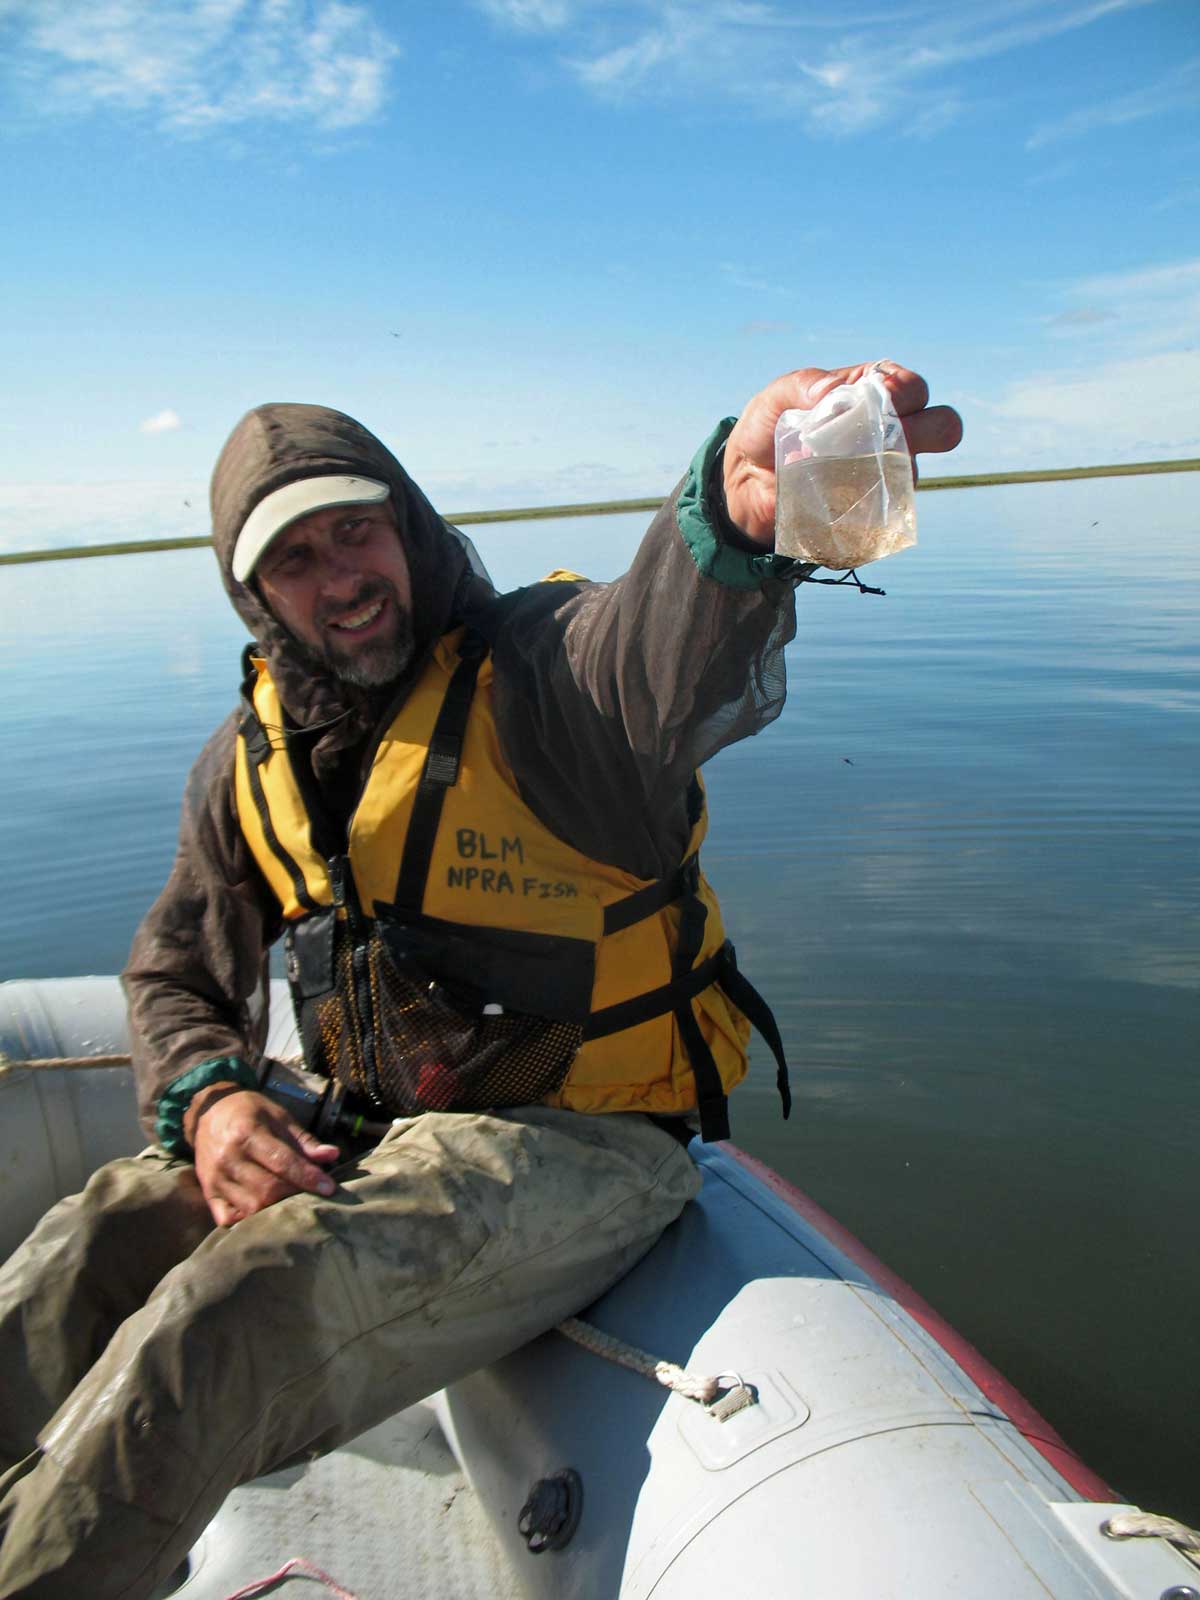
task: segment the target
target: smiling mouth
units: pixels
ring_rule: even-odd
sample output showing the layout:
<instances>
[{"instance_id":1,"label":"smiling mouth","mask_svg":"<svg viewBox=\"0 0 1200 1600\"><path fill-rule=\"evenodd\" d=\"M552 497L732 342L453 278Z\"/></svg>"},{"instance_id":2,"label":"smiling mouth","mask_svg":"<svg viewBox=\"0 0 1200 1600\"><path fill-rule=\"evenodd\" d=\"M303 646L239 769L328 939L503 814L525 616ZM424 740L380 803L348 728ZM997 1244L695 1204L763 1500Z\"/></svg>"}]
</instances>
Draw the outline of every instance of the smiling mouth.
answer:
<instances>
[{"instance_id":1,"label":"smiling mouth","mask_svg":"<svg viewBox=\"0 0 1200 1600\"><path fill-rule=\"evenodd\" d=\"M369 602L357 610L335 621L329 621L327 626L334 630L354 633L365 630L377 619L383 610L385 602L381 597Z\"/></svg>"}]
</instances>

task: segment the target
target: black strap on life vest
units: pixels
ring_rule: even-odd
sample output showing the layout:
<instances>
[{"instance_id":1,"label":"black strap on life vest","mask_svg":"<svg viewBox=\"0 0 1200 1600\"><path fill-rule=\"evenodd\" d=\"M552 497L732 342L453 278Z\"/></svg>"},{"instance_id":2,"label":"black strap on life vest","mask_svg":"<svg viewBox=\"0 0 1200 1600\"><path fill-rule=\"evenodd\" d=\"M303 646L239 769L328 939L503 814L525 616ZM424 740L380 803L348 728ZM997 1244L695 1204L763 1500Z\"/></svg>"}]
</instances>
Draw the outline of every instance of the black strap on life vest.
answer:
<instances>
[{"instance_id":1,"label":"black strap on life vest","mask_svg":"<svg viewBox=\"0 0 1200 1600\"><path fill-rule=\"evenodd\" d=\"M669 1012L674 1013L695 1079L702 1140L709 1141L729 1138L728 1104L720 1074L692 1006L693 998L716 981L764 1037L776 1058L778 1085L785 1119L791 1110L788 1071L778 1030L768 1006L737 969L731 943L698 964L708 910L699 894L699 857L694 851L672 872L604 908L603 935L608 936L658 913L668 905L681 901L679 931L669 984L592 1013L584 1027L584 1040L601 1037ZM397 909L419 916L447 789L457 781L466 729L479 671L489 647L480 635L471 630L459 644L459 659L439 711L408 826L394 902ZM695 783L688 804L696 810L703 802Z\"/></svg>"},{"instance_id":2,"label":"black strap on life vest","mask_svg":"<svg viewBox=\"0 0 1200 1600\"><path fill-rule=\"evenodd\" d=\"M271 818L259 768L270 758L272 751L271 741L257 714L251 694L258 675L250 657L257 647L253 643L245 647L242 658L243 678L240 694L242 713L239 730L247 755L247 773L250 789L268 847L287 873L298 903L308 912L315 912L321 909L309 892L307 882L300 866L278 837Z\"/></svg>"},{"instance_id":3,"label":"black strap on life vest","mask_svg":"<svg viewBox=\"0 0 1200 1600\"><path fill-rule=\"evenodd\" d=\"M451 678L436 721L410 817L395 895L395 907L416 914L420 913L446 792L457 780L466 728L479 672L488 650L484 639L469 631L459 643L459 662Z\"/></svg>"},{"instance_id":4,"label":"black strap on life vest","mask_svg":"<svg viewBox=\"0 0 1200 1600\"><path fill-rule=\"evenodd\" d=\"M788 1068L781 1035L773 1014L765 1000L737 967L735 950L731 943L726 943L721 953L723 958L722 968L716 981L727 996L762 1036L773 1054L777 1067L777 1085L784 1121L789 1118L792 1104Z\"/></svg>"},{"instance_id":5,"label":"black strap on life vest","mask_svg":"<svg viewBox=\"0 0 1200 1600\"><path fill-rule=\"evenodd\" d=\"M603 931L605 936L611 935L653 915L689 892L692 873L698 869L698 857L694 852L672 872L604 908Z\"/></svg>"},{"instance_id":6,"label":"black strap on life vest","mask_svg":"<svg viewBox=\"0 0 1200 1600\"><path fill-rule=\"evenodd\" d=\"M737 967L735 947L728 940L720 949L692 967L687 973L657 988L592 1013L584 1029L584 1040L603 1037L638 1025L664 1013L685 1010L695 1023L690 1001L715 983L760 1033L771 1050L777 1064L777 1085L784 1119L790 1116L791 1098L788 1067L780 1032L768 1004ZM729 1136L718 1131L704 1132L704 1108L701 1104L701 1130L704 1140ZM681 1032L694 1064L689 1028L683 1022ZM715 1095L712 1108L718 1113L709 1123L715 1129L722 1127ZM705 1052L712 1058L697 1025L696 1031Z\"/></svg>"},{"instance_id":7,"label":"black strap on life vest","mask_svg":"<svg viewBox=\"0 0 1200 1600\"><path fill-rule=\"evenodd\" d=\"M683 996L674 1005L673 1014L691 1065L695 1085L702 1140L706 1142L730 1138L727 1097L714 1057L698 1023L690 996ZM684 982L693 970L702 946L708 910L699 893L699 862L693 857L693 866L688 875L687 891L681 903L679 927L672 965L672 977L675 984Z\"/></svg>"},{"instance_id":8,"label":"black strap on life vest","mask_svg":"<svg viewBox=\"0 0 1200 1600\"><path fill-rule=\"evenodd\" d=\"M584 1027L584 1040L604 1037L631 1028L671 1011L684 1000L690 1000L719 980L724 967L725 951L723 947L696 965L682 979L674 979L652 990L645 991L627 1000L593 1011Z\"/></svg>"}]
</instances>

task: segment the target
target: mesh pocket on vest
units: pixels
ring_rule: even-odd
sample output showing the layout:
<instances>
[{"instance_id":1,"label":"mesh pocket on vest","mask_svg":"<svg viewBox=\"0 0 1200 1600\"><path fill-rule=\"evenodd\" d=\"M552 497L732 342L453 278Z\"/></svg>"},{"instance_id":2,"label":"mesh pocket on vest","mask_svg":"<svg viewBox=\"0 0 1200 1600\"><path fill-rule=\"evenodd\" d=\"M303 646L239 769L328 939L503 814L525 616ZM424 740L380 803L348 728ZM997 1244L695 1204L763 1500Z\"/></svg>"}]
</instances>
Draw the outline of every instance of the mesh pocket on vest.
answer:
<instances>
[{"instance_id":1,"label":"mesh pocket on vest","mask_svg":"<svg viewBox=\"0 0 1200 1600\"><path fill-rule=\"evenodd\" d=\"M390 1115L406 1115L428 1110L473 1110L537 1102L561 1086L582 1041L583 1024L512 1013L486 1014L477 1000L438 981L410 957L398 957L375 932L360 950L357 972L351 942L339 932L334 955L336 978L333 992L312 1003L323 1061L350 1091L383 1106ZM352 994L360 998L353 1006L347 1002ZM369 1015L363 1014L369 993Z\"/></svg>"}]
</instances>

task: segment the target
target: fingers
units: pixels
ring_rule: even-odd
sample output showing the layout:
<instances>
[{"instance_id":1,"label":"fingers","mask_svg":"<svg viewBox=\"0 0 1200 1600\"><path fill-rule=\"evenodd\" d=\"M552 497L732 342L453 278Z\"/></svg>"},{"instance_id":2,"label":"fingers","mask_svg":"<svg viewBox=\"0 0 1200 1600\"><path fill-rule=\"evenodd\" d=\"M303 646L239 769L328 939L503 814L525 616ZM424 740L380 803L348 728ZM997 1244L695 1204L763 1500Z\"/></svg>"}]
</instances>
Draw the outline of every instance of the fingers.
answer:
<instances>
[{"instance_id":1,"label":"fingers","mask_svg":"<svg viewBox=\"0 0 1200 1600\"><path fill-rule=\"evenodd\" d=\"M830 382L817 385L818 397L839 383L855 381L873 368L881 373L897 414L901 418L910 452L945 452L955 449L963 438L963 425L958 413L949 406L929 406L929 388L923 376L892 361L886 360L840 370L830 376Z\"/></svg>"},{"instance_id":2,"label":"fingers","mask_svg":"<svg viewBox=\"0 0 1200 1600\"><path fill-rule=\"evenodd\" d=\"M906 438L910 452L944 452L952 450L960 443L963 435L962 420L953 408L946 406L938 406L919 411L912 416L901 414Z\"/></svg>"},{"instance_id":3,"label":"fingers","mask_svg":"<svg viewBox=\"0 0 1200 1600\"><path fill-rule=\"evenodd\" d=\"M298 1193L318 1193L329 1196L337 1186L328 1175L304 1162L284 1143L260 1135L247 1143L242 1154L230 1152L201 1180L215 1219L221 1221L218 1204L232 1213L222 1226L256 1213Z\"/></svg>"},{"instance_id":4,"label":"fingers","mask_svg":"<svg viewBox=\"0 0 1200 1600\"><path fill-rule=\"evenodd\" d=\"M929 406L929 387L922 375L887 359L830 369L800 368L775 381L752 402L744 417L748 441L753 435L750 449L763 473L770 472L768 427L772 430L780 411L791 406L810 410L836 387L856 382L872 370L880 373L903 426L910 453L928 452L941 453L955 449L963 438L963 424L957 412L949 406Z\"/></svg>"},{"instance_id":5,"label":"fingers","mask_svg":"<svg viewBox=\"0 0 1200 1600\"><path fill-rule=\"evenodd\" d=\"M777 382L791 391L787 403L809 410L833 389L841 385L854 383L873 370L880 373L892 399L893 406L901 418L920 416L925 419L937 419L929 426L921 425L918 431L920 449L941 450L952 449L962 438L962 424L956 413L949 407L930 407L928 382L919 374L888 359L831 369L799 369Z\"/></svg>"},{"instance_id":6,"label":"fingers","mask_svg":"<svg viewBox=\"0 0 1200 1600\"><path fill-rule=\"evenodd\" d=\"M256 1127L243 1144L245 1163L275 1177L287 1192L305 1191L329 1195L336 1188L333 1179L296 1147L300 1141L287 1137L288 1130L280 1130L266 1123ZM334 1147L333 1159L339 1154Z\"/></svg>"},{"instance_id":7,"label":"fingers","mask_svg":"<svg viewBox=\"0 0 1200 1600\"><path fill-rule=\"evenodd\" d=\"M238 1091L213 1100L195 1123L194 1147L197 1175L215 1221L224 1227L299 1192L332 1195L337 1185L322 1166L340 1158L338 1147L321 1142L303 1130L279 1107L254 1091Z\"/></svg>"},{"instance_id":8,"label":"fingers","mask_svg":"<svg viewBox=\"0 0 1200 1600\"><path fill-rule=\"evenodd\" d=\"M214 1220L218 1227L229 1227L242 1219L244 1214L240 1208L215 1195L209 1199L209 1208Z\"/></svg>"},{"instance_id":9,"label":"fingers","mask_svg":"<svg viewBox=\"0 0 1200 1600\"><path fill-rule=\"evenodd\" d=\"M340 1159L341 1153L337 1145L320 1142L313 1134L303 1130L297 1130L297 1143L304 1154L311 1161L327 1165Z\"/></svg>"},{"instance_id":10,"label":"fingers","mask_svg":"<svg viewBox=\"0 0 1200 1600\"><path fill-rule=\"evenodd\" d=\"M776 379L750 400L726 442L723 471L726 502L730 517L743 534L767 548L773 542L775 507L775 428L781 413L791 408L811 409L838 385L854 383L873 370L880 374L902 423L910 453L952 451L962 439L963 427L957 413L950 406L929 406L929 387L921 375L891 360L859 363L834 369L798 368Z\"/></svg>"},{"instance_id":11,"label":"fingers","mask_svg":"<svg viewBox=\"0 0 1200 1600\"><path fill-rule=\"evenodd\" d=\"M919 374L890 361L879 361L861 370L868 371L873 367L881 374L897 414L902 417L921 412L929 403L929 390L925 379Z\"/></svg>"}]
</instances>

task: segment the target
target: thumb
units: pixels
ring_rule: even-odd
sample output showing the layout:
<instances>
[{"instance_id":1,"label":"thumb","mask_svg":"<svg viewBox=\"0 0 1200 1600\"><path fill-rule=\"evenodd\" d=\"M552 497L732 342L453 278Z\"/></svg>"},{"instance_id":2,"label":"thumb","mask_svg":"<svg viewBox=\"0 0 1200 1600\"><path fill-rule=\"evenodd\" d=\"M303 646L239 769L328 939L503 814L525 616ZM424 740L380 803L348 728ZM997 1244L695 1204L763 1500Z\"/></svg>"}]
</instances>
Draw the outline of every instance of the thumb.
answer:
<instances>
[{"instance_id":1,"label":"thumb","mask_svg":"<svg viewBox=\"0 0 1200 1600\"><path fill-rule=\"evenodd\" d=\"M844 370L822 371L814 375L805 390L804 399L806 407L811 409L827 394L846 381Z\"/></svg>"},{"instance_id":2,"label":"thumb","mask_svg":"<svg viewBox=\"0 0 1200 1600\"><path fill-rule=\"evenodd\" d=\"M298 1130L297 1142L303 1154L310 1159L322 1163L327 1163L339 1159L341 1152L336 1145L323 1142L306 1130Z\"/></svg>"}]
</instances>

